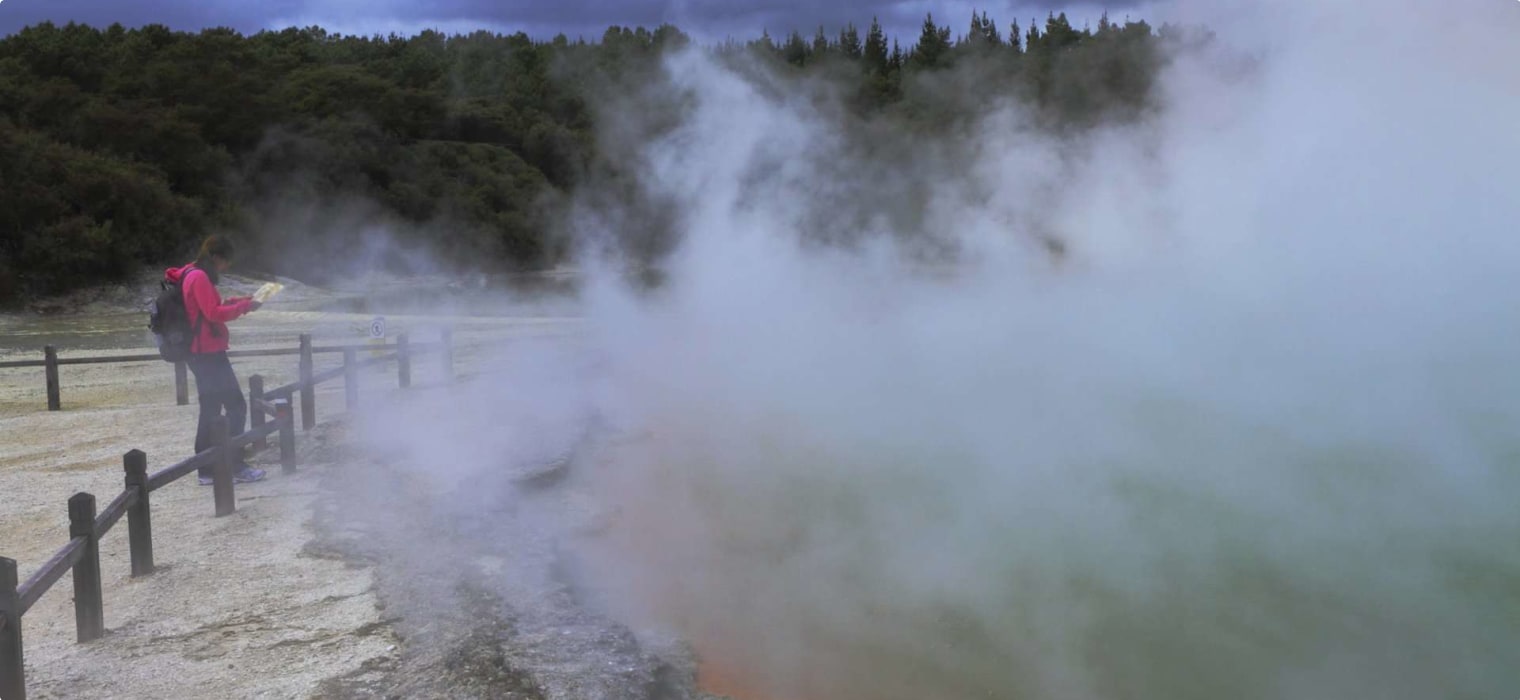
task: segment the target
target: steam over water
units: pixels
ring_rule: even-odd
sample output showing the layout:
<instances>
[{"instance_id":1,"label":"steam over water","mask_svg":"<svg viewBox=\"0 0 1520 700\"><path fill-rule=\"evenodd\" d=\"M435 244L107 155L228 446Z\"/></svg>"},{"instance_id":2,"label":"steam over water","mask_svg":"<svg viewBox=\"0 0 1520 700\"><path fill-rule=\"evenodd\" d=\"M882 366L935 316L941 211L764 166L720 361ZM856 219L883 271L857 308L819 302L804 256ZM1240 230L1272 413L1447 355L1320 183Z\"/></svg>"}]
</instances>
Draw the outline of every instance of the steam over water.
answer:
<instances>
[{"instance_id":1,"label":"steam over water","mask_svg":"<svg viewBox=\"0 0 1520 700\"><path fill-rule=\"evenodd\" d=\"M681 241L660 291L639 296L608 280L586 294L591 371L550 352L514 356L493 400L507 406L580 402L639 439L607 448L577 474L611 520L606 534L573 545L587 599L639 628L679 633L757 696L783 698L1494 698L1520 694L1520 235L1520 87L1520 8L1497 2L1446 8L1330 2L1223 12L1206 18L1229 50L1182 57L1165 76L1165 106L1152 120L1055 142L1028 127L1015 104L993 111L959 139L880 149L867 158L851 142L856 125L816 102L790 99L691 53L673 58L669 74L692 108L677 131L638 151L646 188L679 204ZM889 200L839 184L841 160L875 193L929 191L911 226ZM857 224L860 244L844 250L799 242L820 225ZM925 235L956 258L924 265ZM1068 253L1053 259L1039 237L1062 239ZM476 412L494 421L514 412L496 405Z\"/></svg>"}]
</instances>

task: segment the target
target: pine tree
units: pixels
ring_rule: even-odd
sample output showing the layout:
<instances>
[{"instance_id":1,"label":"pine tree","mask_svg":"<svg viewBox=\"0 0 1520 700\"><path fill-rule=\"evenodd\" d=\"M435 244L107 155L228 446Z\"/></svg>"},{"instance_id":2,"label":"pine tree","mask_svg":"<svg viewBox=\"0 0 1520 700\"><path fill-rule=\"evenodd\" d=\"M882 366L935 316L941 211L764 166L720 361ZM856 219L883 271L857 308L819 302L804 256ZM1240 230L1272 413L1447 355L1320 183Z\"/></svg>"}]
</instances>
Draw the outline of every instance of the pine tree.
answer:
<instances>
[{"instance_id":1,"label":"pine tree","mask_svg":"<svg viewBox=\"0 0 1520 700\"><path fill-rule=\"evenodd\" d=\"M826 55L830 49L830 44L825 32L824 27L820 25L813 40L812 51L815 58L820 58Z\"/></svg>"},{"instance_id":2,"label":"pine tree","mask_svg":"<svg viewBox=\"0 0 1520 700\"><path fill-rule=\"evenodd\" d=\"M809 45L796 30L792 30L782 50L783 57L786 62L799 67L807 64L810 56L810 49Z\"/></svg>"},{"instance_id":3,"label":"pine tree","mask_svg":"<svg viewBox=\"0 0 1520 700\"><path fill-rule=\"evenodd\" d=\"M876 18L873 18L864 46L864 56L866 67L871 72L885 74L889 66L888 48L884 34L880 25Z\"/></svg>"},{"instance_id":4,"label":"pine tree","mask_svg":"<svg viewBox=\"0 0 1520 700\"><path fill-rule=\"evenodd\" d=\"M1020 28L1015 18L1010 25L1009 30L1009 43L1015 55L1022 54Z\"/></svg>"},{"instance_id":5,"label":"pine tree","mask_svg":"<svg viewBox=\"0 0 1520 700\"><path fill-rule=\"evenodd\" d=\"M950 30L948 26L941 28L934 23L931 12L924 21L920 38L909 59L914 68L927 69L942 67L948 63L948 54L951 48L950 39Z\"/></svg>"},{"instance_id":6,"label":"pine tree","mask_svg":"<svg viewBox=\"0 0 1520 700\"><path fill-rule=\"evenodd\" d=\"M994 46L1000 46L1002 43L1002 37L994 21L992 21L984 10L981 15L980 22L981 38L987 45Z\"/></svg>"},{"instance_id":7,"label":"pine tree","mask_svg":"<svg viewBox=\"0 0 1520 700\"><path fill-rule=\"evenodd\" d=\"M1082 37L1081 33L1073 29L1064 12L1057 15L1052 15L1047 19L1045 34L1046 42L1049 49L1053 51L1059 51L1079 43Z\"/></svg>"},{"instance_id":8,"label":"pine tree","mask_svg":"<svg viewBox=\"0 0 1520 700\"><path fill-rule=\"evenodd\" d=\"M862 54L862 47L859 35L855 26L851 23L846 25L845 29L841 31L839 42L840 51L846 57L853 60L857 60L861 58Z\"/></svg>"}]
</instances>

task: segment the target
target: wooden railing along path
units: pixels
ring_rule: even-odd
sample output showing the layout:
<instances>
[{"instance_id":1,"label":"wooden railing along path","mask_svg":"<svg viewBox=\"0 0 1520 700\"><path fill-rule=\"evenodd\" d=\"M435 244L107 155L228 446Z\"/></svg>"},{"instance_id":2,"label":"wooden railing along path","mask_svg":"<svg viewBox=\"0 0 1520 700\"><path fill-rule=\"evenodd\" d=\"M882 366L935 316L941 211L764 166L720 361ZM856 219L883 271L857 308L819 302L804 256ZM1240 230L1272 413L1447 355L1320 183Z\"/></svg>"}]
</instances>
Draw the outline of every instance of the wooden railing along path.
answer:
<instances>
[{"instance_id":1,"label":"wooden railing along path","mask_svg":"<svg viewBox=\"0 0 1520 700\"><path fill-rule=\"evenodd\" d=\"M251 427L239 436L230 436L225 417L218 420L215 446L149 475L145 452L134 449L124 454L125 489L99 513L95 495L79 492L68 499L69 541L24 582L19 579L17 561L0 556L0 700L26 700L22 626L23 615L66 574L72 572L77 641L81 643L97 640L105 633L99 543L123 517L127 519L131 577L147 576L154 571L150 494L206 466L212 467L214 512L218 518L236 512L233 467L245 446L266 449L268 437L277 433L283 473L296 472L294 395L299 391L303 431L316 426L316 386L333 379L344 378L346 407L351 411L357 407L360 369L395 360L399 387L408 388L411 382L411 359L420 348L438 347L446 381L453 381L453 348L450 333L445 330L440 343L412 345L404 334L394 344L315 348L305 333L294 351L253 350L228 353L243 357L282 354L300 354L297 381L267 390L262 375L253 375L248 379ZM60 362L50 347L47 354L54 364L49 368L50 406L56 396L56 365L99 361L110 362L159 360L158 355L126 358L88 358ZM317 352L343 352L344 364L330 370L315 373L313 355ZM361 361L357 353L371 349L392 352Z\"/></svg>"},{"instance_id":2,"label":"wooden railing along path","mask_svg":"<svg viewBox=\"0 0 1520 700\"><path fill-rule=\"evenodd\" d=\"M43 360L14 360L0 362L0 369L44 367L47 407L51 411L62 411L60 367L74 365L162 361L160 355L154 354L59 358L56 346L46 345L43 351ZM362 350L394 347L402 354L408 349L405 345L407 336L402 334L395 345L335 346L312 346L308 335L303 335L303 344L296 348L276 348L228 351L229 358L241 358L301 355L304 362L309 362L311 355L342 352L346 355ZM189 387L187 365L178 361L174 366L176 400L178 405L187 405L189 401ZM442 331L442 346L445 356L452 353L452 339L450 330Z\"/></svg>"}]
</instances>

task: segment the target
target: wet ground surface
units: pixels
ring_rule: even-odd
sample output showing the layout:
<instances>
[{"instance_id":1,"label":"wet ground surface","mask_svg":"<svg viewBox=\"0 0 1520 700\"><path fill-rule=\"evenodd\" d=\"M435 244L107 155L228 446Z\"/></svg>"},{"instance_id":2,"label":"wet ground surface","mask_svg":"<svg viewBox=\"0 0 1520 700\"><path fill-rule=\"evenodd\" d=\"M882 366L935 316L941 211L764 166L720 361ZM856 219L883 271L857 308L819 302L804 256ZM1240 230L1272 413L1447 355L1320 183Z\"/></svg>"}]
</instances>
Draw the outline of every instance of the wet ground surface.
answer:
<instances>
[{"instance_id":1,"label":"wet ground surface","mask_svg":"<svg viewBox=\"0 0 1520 700\"><path fill-rule=\"evenodd\" d=\"M334 459L348 466L328 472L316 520L320 537L313 549L374 567L378 592L404 650L398 664L326 682L319 698L458 698L654 700L698 700L711 697L696 691L696 660L680 642L641 640L624 625L587 609L578 598L570 569L575 566L559 543L568 528L584 536L602 526L596 512L576 513L577 497L566 475L575 468L575 455L523 465L507 465L452 488L437 489L415 476L414 467L352 445Z\"/></svg>"}]
</instances>

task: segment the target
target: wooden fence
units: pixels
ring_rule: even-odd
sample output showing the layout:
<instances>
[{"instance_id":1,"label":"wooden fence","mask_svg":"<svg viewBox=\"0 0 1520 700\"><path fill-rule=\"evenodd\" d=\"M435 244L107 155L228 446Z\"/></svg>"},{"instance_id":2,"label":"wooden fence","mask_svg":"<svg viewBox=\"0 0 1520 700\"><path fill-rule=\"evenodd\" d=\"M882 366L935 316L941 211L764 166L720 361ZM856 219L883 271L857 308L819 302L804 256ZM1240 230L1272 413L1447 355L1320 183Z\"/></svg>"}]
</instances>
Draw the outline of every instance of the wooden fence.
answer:
<instances>
[{"instance_id":1,"label":"wooden fence","mask_svg":"<svg viewBox=\"0 0 1520 700\"><path fill-rule=\"evenodd\" d=\"M105 633L99 542L124 516L127 520L132 578L154 573L150 494L204 467L212 467L214 512L218 518L236 512L233 466L244 448L266 449L268 437L277 433L283 473L296 472L294 394L300 393L302 430L316 426L316 387L325 382L344 377L346 407L355 410L359 400L359 369L395 360L399 386L406 389L411 384L411 360L420 348L438 347L446 381L453 381L453 350L451 334L445 329L440 343L412 345L404 334L394 344L316 348L305 333L294 351L243 351L235 356L299 354L298 380L267 390L262 375L251 375L248 380L251 427L239 436L230 436L225 418L218 418L215 446L149 475L146 454L136 448L124 454L125 490L98 513L95 495L80 492L68 499L69 541L24 582L19 580L17 561L0 556L0 700L26 700L22 630L22 616L67 573L72 572L77 642L98 640ZM90 358L59 361L53 348L48 347L50 408L56 395L56 367L62 364L159 360L157 355L131 358ZM314 371L313 354L317 352L342 352L344 365L320 373ZM356 358L361 350L391 350L390 354L360 361Z\"/></svg>"},{"instance_id":2,"label":"wooden fence","mask_svg":"<svg viewBox=\"0 0 1520 700\"><path fill-rule=\"evenodd\" d=\"M163 361L159 355L151 354L73 358L59 358L56 346L49 345L44 347L42 360L17 360L0 362L0 369L43 367L46 386L47 409L51 411L62 411L60 367L74 365ZM302 335L302 346L295 348L276 348L228 351L229 358L238 358L301 355L303 366L310 366L311 355L329 353L355 353L359 350L372 350L382 347L395 347L404 355L406 351L406 334L400 334L396 345L336 346L312 346L308 335ZM189 387L187 365L178 361L174 366L176 400L178 405L187 405L189 401ZM452 333L446 329L442 333L442 351L446 361L452 356Z\"/></svg>"}]
</instances>

